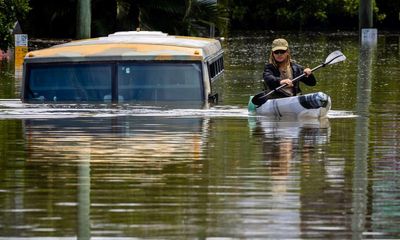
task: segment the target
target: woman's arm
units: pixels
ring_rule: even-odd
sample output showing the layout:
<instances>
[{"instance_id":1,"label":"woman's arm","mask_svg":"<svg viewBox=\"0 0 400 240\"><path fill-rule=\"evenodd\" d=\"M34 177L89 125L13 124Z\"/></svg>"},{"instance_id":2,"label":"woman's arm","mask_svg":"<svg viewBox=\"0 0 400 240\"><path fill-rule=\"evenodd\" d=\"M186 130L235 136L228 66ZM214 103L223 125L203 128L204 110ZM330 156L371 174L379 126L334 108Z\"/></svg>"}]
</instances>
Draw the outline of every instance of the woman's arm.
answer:
<instances>
[{"instance_id":1,"label":"woman's arm","mask_svg":"<svg viewBox=\"0 0 400 240\"><path fill-rule=\"evenodd\" d=\"M310 68L305 68L305 69L301 66L297 64L295 64L296 68L296 76L293 77L296 77L304 73L307 75L299 80L309 86L315 86L316 84L316 79L312 72Z\"/></svg>"},{"instance_id":2,"label":"woman's arm","mask_svg":"<svg viewBox=\"0 0 400 240\"><path fill-rule=\"evenodd\" d=\"M276 88L280 86L280 81L282 80L280 76L279 71L271 64L266 64L264 68L263 77L264 81L264 85L265 83L267 88L268 87L271 90Z\"/></svg>"},{"instance_id":3,"label":"woman's arm","mask_svg":"<svg viewBox=\"0 0 400 240\"><path fill-rule=\"evenodd\" d=\"M315 86L316 84L316 80L315 76L314 76L309 68L306 68L304 71L304 73L307 75L300 80L301 81L307 85L311 86Z\"/></svg>"}]
</instances>

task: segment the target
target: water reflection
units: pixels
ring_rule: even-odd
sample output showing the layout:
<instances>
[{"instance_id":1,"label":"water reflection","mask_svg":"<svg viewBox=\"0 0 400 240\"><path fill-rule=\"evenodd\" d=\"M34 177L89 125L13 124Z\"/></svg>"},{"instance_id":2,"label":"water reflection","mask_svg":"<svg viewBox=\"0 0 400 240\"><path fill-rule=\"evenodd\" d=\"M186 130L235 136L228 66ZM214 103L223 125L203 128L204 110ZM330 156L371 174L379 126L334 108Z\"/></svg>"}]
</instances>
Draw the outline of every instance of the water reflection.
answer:
<instances>
[{"instance_id":1,"label":"water reflection","mask_svg":"<svg viewBox=\"0 0 400 240\"><path fill-rule=\"evenodd\" d=\"M318 149L328 144L330 136L330 127L328 119L312 120L304 122L300 121L267 121L266 118L258 117L249 118L249 124L253 134L261 137L263 151L265 159L265 164L271 171L272 176L290 176L290 166L299 161L303 163L310 162L313 158L313 154L317 153Z\"/></svg>"},{"instance_id":2,"label":"water reflection","mask_svg":"<svg viewBox=\"0 0 400 240\"><path fill-rule=\"evenodd\" d=\"M361 44L358 66L357 97L357 115L355 137L355 153L353 179L353 194L352 207L353 211L352 222L353 239L363 239L363 234L367 231L366 224L368 217L368 199L371 193L368 190L368 162L369 124L369 109L371 101L371 95L372 67L376 50L376 44L373 42L366 42Z\"/></svg>"},{"instance_id":3,"label":"water reflection","mask_svg":"<svg viewBox=\"0 0 400 240\"><path fill-rule=\"evenodd\" d=\"M249 125L253 135L259 137L261 142L263 155L263 162L265 167L268 171L270 178L269 182L271 195L269 204L273 207L270 216L271 222L267 225L274 237L285 239L296 239L307 238L313 235L312 230L315 224L310 221L312 218L312 213L307 210L308 201L302 201L302 199L314 198L315 192L303 187L309 185L301 183L312 175L311 170L315 168L315 159L322 159L318 155L323 152L330 140L330 125L328 119L324 119L304 122L298 121L289 122L277 121L269 121L265 118L250 118ZM327 163L326 170L328 174L332 172ZM284 232L280 235L276 233L284 229ZM297 180L302 175L302 181Z\"/></svg>"},{"instance_id":4,"label":"water reflection","mask_svg":"<svg viewBox=\"0 0 400 240\"><path fill-rule=\"evenodd\" d=\"M8 200L20 202L15 208L22 212L20 218L8 219L3 227L11 235L18 236L17 228L25 228L24 234L41 236L40 232L56 232L74 236L75 214L78 239L89 239L91 235L99 235L120 234L124 231L136 231L142 228L141 224L146 223L146 228L150 229L161 224L166 224L159 231L167 231L168 225L173 223L163 217L181 211L191 201L183 196L186 182L196 176L190 176L185 173L189 168L190 173L196 172L199 166L193 162L201 158L204 141L204 134L207 129L207 119L196 118L120 117L100 119L92 118L24 120L24 130L26 141L26 169L18 179L23 181L22 193ZM172 188L169 183L176 181L177 185ZM155 208L160 212L145 210ZM163 185L170 185L164 190ZM158 191L164 191L164 196ZM15 187L19 185L17 180ZM118 227L126 225L122 229Z\"/></svg>"},{"instance_id":5,"label":"water reflection","mask_svg":"<svg viewBox=\"0 0 400 240\"><path fill-rule=\"evenodd\" d=\"M201 132L203 128L204 119L200 118L136 117L112 117L108 118L89 118L24 120L24 125L27 139L28 139L27 149L30 157L27 161L32 162L41 161L45 162L52 161L71 160L73 163L79 161L79 156L83 153L90 152L91 157L95 154L96 158L91 158L91 162L102 163L108 163L111 159L113 164L126 164L128 160L133 163L154 165L154 162L148 161L153 159L162 164L167 164L172 162L167 159L172 159L176 152L182 153L182 158L194 159L199 158L199 150L201 143ZM76 152L77 156L71 156L73 152ZM186 143L181 145L175 143ZM112 159L107 158L112 155ZM64 159L67 155L68 159Z\"/></svg>"},{"instance_id":6,"label":"water reflection","mask_svg":"<svg viewBox=\"0 0 400 240\"><path fill-rule=\"evenodd\" d=\"M78 227L77 234L78 239L87 240L85 239L90 239L90 205L91 181L90 170L91 152L86 150L81 155L79 161L77 179L78 180L77 185L78 190L77 203L78 206L77 211L78 211L77 218L77 223ZM82 149L90 149L90 146L87 147Z\"/></svg>"}]
</instances>

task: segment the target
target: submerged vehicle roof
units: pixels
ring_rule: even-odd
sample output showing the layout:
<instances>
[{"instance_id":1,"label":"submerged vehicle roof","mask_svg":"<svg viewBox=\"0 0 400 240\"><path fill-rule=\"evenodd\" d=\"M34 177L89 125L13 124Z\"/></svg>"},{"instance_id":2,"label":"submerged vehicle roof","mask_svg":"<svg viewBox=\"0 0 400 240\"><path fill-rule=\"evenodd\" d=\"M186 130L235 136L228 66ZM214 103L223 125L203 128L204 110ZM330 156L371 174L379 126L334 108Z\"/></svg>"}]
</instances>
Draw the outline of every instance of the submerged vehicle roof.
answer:
<instances>
[{"instance_id":1,"label":"submerged vehicle roof","mask_svg":"<svg viewBox=\"0 0 400 240\"><path fill-rule=\"evenodd\" d=\"M28 53L25 58L25 62L62 62L111 60L204 60L220 54L222 50L220 42L217 39L180 36L173 36L165 33L154 31L129 31L127 32L117 32L104 37L80 40L58 45L45 49L33 51Z\"/></svg>"}]
</instances>

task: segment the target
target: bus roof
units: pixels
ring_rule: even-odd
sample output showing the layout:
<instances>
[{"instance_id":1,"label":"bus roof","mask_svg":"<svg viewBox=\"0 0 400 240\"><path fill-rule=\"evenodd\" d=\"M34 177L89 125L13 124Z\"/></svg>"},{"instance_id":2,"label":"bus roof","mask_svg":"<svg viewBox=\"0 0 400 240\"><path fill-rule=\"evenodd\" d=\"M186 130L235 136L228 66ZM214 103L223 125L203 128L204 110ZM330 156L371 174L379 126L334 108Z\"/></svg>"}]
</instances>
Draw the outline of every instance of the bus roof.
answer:
<instances>
[{"instance_id":1,"label":"bus roof","mask_svg":"<svg viewBox=\"0 0 400 240\"><path fill-rule=\"evenodd\" d=\"M45 49L29 52L25 58L25 62L65 62L88 61L126 60L205 60L221 54L222 50L220 42L216 39L178 36L171 36L165 33L160 32L140 31L131 31L127 32L117 32L104 37L80 40L58 45Z\"/></svg>"}]
</instances>

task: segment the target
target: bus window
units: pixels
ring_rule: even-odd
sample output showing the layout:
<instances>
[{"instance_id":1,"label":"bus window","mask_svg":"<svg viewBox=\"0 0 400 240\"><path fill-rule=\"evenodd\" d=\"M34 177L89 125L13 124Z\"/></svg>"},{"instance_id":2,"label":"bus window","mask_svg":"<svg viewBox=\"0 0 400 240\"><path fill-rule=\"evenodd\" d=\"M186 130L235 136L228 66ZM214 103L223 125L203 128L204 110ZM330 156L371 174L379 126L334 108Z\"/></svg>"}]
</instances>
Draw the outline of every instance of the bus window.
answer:
<instances>
[{"instance_id":1,"label":"bus window","mask_svg":"<svg viewBox=\"0 0 400 240\"><path fill-rule=\"evenodd\" d=\"M201 63L187 62L134 62L132 63L120 63L117 68L118 76L118 94L126 101L204 101Z\"/></svg>"},{"instance_id":2,"label":"bus window","mask_svg":"<svg viewBox=\"0 0 400 240\"><path fill-rule=\"evenodd\" d=\"M29 101L57 101L63 102L98 101L103 101L106 96L111 96L112 81L111 66L103 64L68 64L64 65L31 65L28 72L29 76L26 88L25 98Z\"/></svg>"}]
</instances>

